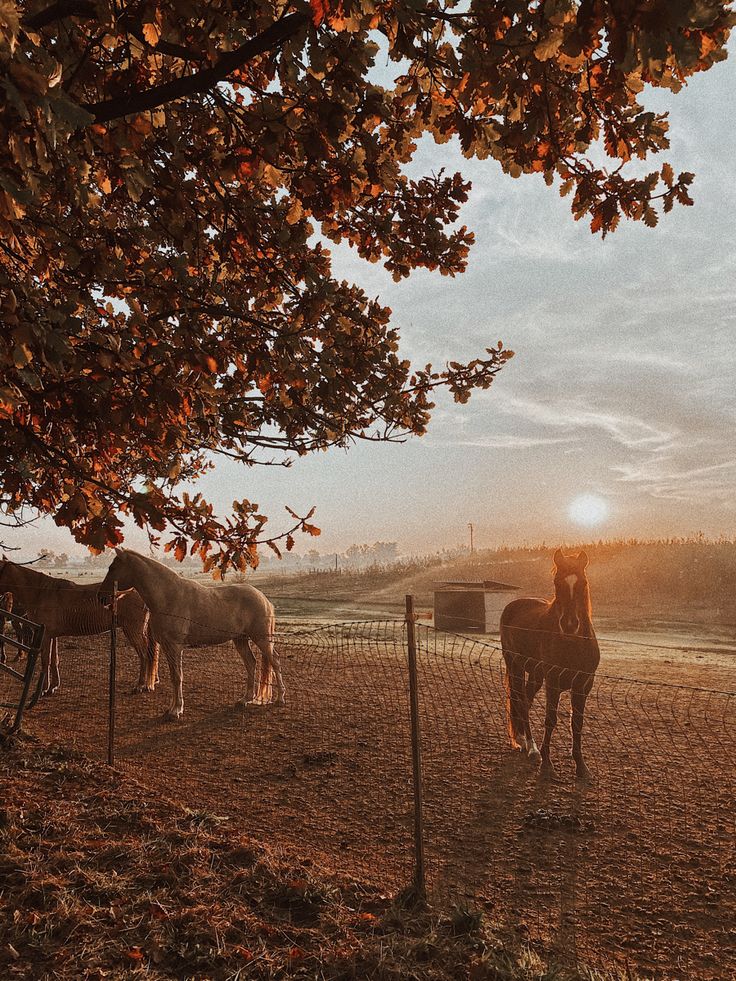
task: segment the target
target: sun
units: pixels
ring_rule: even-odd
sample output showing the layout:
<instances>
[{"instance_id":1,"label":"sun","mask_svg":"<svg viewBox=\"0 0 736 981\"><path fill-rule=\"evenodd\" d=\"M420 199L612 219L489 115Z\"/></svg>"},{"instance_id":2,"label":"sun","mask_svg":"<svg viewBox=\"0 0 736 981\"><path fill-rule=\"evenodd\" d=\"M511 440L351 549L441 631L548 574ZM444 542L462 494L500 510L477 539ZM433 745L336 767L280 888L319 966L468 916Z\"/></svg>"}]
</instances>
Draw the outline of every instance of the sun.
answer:
<instances>
[{"instance_id":1,"label":"sun","mask_svg":"<svg viewBox=\"0 0 736 981\"><path fill-rule=\"evenodd\" d=\"M571 501L568 507L568 515L575 524L587 527L592 527L602 524L609 517L609 503L601 496L593 494L584 494L576 497Z\"/></svg>"}]
</instances>

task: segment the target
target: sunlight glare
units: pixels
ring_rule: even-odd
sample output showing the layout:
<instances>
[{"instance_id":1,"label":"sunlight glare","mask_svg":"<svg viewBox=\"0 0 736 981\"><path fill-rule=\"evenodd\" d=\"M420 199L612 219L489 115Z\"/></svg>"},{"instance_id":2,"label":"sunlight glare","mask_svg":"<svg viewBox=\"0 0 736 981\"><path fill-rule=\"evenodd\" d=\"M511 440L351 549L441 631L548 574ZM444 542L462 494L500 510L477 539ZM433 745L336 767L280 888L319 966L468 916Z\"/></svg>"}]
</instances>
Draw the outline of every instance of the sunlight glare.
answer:
<instances>
[{"instance_id":1,"label":"sunlight glare","mask_svg":"<svg viewBox=\"0 0 736 981\"><path fill-rule=\"evenodd\" d=\"M568 515L573 522L582 526L591 527L601 524L607 519L609 512L608 502L600 496L592 494L585 494L578 496L572 500L568 508Z\"/></svg>"}]
</instances>

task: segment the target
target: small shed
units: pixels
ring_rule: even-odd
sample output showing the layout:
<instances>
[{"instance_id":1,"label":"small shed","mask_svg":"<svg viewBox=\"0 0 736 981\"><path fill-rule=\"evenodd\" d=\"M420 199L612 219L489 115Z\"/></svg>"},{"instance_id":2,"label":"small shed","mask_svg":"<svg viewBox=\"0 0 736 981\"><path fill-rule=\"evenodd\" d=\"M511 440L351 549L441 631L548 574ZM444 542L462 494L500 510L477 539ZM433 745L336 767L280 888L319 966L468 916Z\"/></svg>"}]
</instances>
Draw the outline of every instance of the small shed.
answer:
<instances>
[{"instance_id":1,"label":"small shed","mask_svg":"<svg viewBox=\"0 0 736 981\"><path fill-rule=\"evenodd\" d=\"M492 580L472 581L457 580L434 582L434 626L440 630L459 632L466 631L488 632L497 628L500 614L506 604L512 598L508 595L517 591L522 587Z\"/></svg>"}]
</instances>

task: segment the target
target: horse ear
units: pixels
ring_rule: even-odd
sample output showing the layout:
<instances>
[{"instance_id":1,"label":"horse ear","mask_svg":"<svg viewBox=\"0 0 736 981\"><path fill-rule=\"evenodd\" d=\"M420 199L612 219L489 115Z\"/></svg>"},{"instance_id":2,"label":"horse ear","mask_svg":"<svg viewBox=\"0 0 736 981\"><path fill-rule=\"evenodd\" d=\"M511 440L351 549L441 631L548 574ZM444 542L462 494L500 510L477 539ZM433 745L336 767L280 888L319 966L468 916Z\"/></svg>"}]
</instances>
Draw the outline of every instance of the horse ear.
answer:
<instances>
[{"instance_id":1,"label":"horse ear","mask_svg":"<svg viewBox=\"0 0 736 981\"><path fill-rule=\"evenodd\" d=\"M116 555L121 555L124 553L124 549L121 547L115 547L114 552L115 550Z\"/></svg>"},{"instance_id":2,"label":"horse ear","mask_svg":"<svg viewBox=\"0 0 736 981\"><path fill-rule=\"evenodd\" d=\"M565 563L565 557L561 549L558 548L555 552L553 556L553 560L554 564L558 567Z\"/></svg>"},{"instance_id":3,"label":"horse ear","mask_svg":"<svg viewBox=\"0 0 736 981\"><path fill-rule=\"evenodd\" d=\"M583 550L578 554L577 559L577 563L583 571L586 569L589 563L589 558L586 552Z\"/></svg>"}]
</instances>

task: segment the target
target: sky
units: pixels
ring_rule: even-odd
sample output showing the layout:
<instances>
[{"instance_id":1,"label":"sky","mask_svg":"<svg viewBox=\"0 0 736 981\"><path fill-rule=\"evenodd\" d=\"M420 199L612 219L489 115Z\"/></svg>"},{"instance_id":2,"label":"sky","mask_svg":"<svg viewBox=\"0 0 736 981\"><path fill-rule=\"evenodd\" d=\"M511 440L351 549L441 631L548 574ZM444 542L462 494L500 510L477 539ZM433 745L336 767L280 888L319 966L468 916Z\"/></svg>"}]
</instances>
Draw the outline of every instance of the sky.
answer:
<instances>
[{"instance_id":1,"label":"sky","mask_svg":"<svg viewBox=\"0 0 736 981\"><path fill-rule=\"evenodd\" d=\"M626 221L604 241L572 218L568 202L537 175L511 179L492 161L466 161L455 144L422 143L413 171L460 170L474 185L460 219L477 233L466 274L452 279L421 270L397 285L381 266L367 264L347 249L332 249L335 271L391 307L402 338L402 354L419 364L471 359L499 340L516 352L488 392L477 392L466 406L440 399L427 435L399 445L365 443L296 460L290 469L221 465L197 486L223 512L234 498L248 497L269 514L272 533L288 526L285 504L302 514L314 504L321 538L300 538L296 550L342 551L353 542L396 541L402 554L432 552L466 543L472 521L476 548L523 542L569 542L599 538L736 534L736 238L736 62L732 59L693 79L680 94L647 91L645 107L670 111L670 150L650 160L652 170L667 158L676 170L695 171L694 208L678 206L653 229ZM20 534L6 532L2 539L33 555L41 547L75 551L70 535L46 520ZM583 496L585 500L570 515L570 503ZM126 543L135 548L142 541L133 534Z\"/></svg>"}]
</instances>

